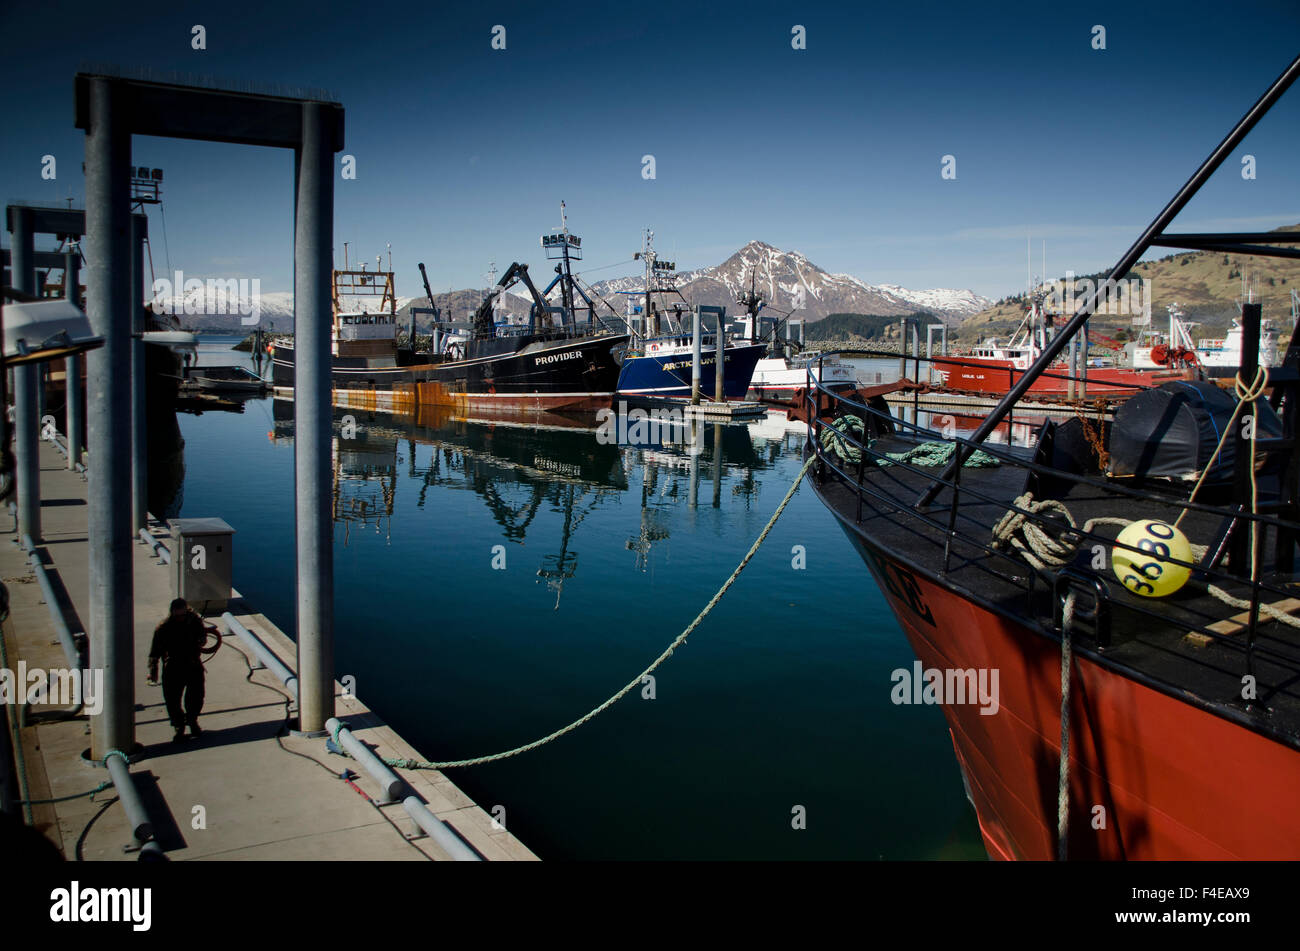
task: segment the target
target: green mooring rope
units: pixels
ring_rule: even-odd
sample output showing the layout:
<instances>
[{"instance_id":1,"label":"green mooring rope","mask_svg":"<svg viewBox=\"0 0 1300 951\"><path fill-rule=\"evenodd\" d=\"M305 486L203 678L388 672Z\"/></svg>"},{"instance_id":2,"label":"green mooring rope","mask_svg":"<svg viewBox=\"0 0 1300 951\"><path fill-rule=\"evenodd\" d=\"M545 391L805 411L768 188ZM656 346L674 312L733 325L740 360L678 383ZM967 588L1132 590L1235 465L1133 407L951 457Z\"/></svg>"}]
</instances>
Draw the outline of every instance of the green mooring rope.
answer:
<instances>
[{"instance_id":1,"label":"green mooring rope","mask_svg":"<svg viewBox=\"0 0 1300 951\"><path fill-rule=\"evenodd\" d=\"M863 450L847 437L851 434L860 444L863 440L864 424L860 417L846 414L822 429L821 440L822 448L833 453L847 463L857 465L861 460ZM876 465L883 467L899 463L907 463L927 467L938 467L947 463L956 451L957 443L942 441L927 441L903 452L893 453L884 453L872 458ZM973 468L990 468L1000 466L1000 461L995 457L981 450L974 450L964 461L963 466ZM870 448L874 441L868 441L866 446Z\"/></svg>"},{"instance_id":2,"label":"green mooring rope","mask_svg":"<svg viewBox=\"0 0 1300 951\"><path fill-rule=\"evenodd\" d=\"M27 800L19 800L24 804L36 805L39 804L50 804L74 800L89 796L92 802L96 794L114 785L111 780L102 782L92 790L75 794L60 797L45 799Z\"/></svg>"}]
</instances>

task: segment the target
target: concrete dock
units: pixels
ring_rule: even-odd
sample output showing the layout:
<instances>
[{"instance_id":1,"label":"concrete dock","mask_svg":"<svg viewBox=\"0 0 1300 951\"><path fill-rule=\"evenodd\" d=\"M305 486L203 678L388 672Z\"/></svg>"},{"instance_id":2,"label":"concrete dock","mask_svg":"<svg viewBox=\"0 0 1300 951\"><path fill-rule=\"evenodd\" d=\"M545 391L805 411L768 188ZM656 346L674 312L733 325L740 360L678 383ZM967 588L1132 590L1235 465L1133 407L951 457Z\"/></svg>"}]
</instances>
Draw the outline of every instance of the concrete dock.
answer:
<instances>
[{"instance_id":1,"label":"concrete dock","mask_svg":"<svg viewBox=\"0 0 1300 951\"><path fill-rule=\"evenodd\" d=\"M160 687L145 684L153 628L166 617L172 594L171 571L145 542L133 545L135 624L135 733L141 749L132 756L132 772L165 856L172 860L445 860L449 854L418 830L399 802L381 804L382 792L355 760L328 752L324 737L306 738L287 732L290 697L268 669L249 670L258 663L236 637L229 635L207 664L202 737L173 742ZM87 484L52 444L40 441L42 539L36 544L58 593L66 592L65 614L74 633L83 630L88 594ZM35 574L7 516L0 548L0 574L10 594L10 615L3 625L10 669L62 669L68 666ZM20 729L30 800L55 799L85 793L109 779L108 770L88 761L89 722L85 716L44 722ZM111 786L95 796L33 806L33 825L69 859L135 861L130 823ZM485 860L536 860L535 855L439 772L399 769L398 774L438 817ZM426 758L335 682L336 715L381 757ZM274 624L236 596L229 611L293 669L295 646ZM167 527L151 521L150 531L168 545ZM348 782L339 777L346 769L358 774ZM33 705L34 713L55 708Z\"/></svg>"}]
</instances>

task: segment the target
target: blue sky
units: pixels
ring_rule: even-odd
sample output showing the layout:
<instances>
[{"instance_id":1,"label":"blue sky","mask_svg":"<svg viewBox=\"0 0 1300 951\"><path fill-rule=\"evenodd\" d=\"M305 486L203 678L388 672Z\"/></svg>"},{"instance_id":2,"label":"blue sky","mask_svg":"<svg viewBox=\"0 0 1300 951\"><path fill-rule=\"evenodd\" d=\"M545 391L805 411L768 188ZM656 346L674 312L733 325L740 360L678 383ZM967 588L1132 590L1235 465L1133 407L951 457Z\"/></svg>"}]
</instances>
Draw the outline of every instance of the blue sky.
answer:
<instances>
[{"instance_id":1,"label":"blue sky","mask_svg":"<svg viewBox=\"0 0 1300 951\"><path fill-rule=\"evenodd\" d=\"M488 264L522 260L544 271L538 235L556 226L561 198L583 242L590 279L635 273L641 228L654 227L658 248L684 268L716 264L751 238L802 252L824 269L912 287L968 287L994 298L1024 287L1026 235L1032 235L1035 273L1045 238L1049 273L1086 273L1111 264L1300 48L1300 5L1292 1L1129 3L811 5L806 3L684 4L314 4L300 12L247 3L11 4L0 10L0 31L6 38L6 111L0 170L5 200L81 201L83 137L72 125L72 76L84 62L103 62L233 80L327 88L346 106L346 153L356 157L357 178L336 181L336 258L342 262L343 242L370 262L391 242L400 295L421 294L416 261L426 261L435 290L485 285ZM151 215L155 268L161 277L168 261L188 275L260 278L263 292L292 288L292 159L287 151L135 137L134 163L165 168L166 237L156 210ZM1280 103L1179 220L1182 231L1299 223L1300 89ZM1257 179L1241 179L1240 154L1256 155ZM58 180L40 178L44 154L58 158ZM191 49L192 25L206 26L207 50ZM956 156L956 180L940 178L943 155ZM506 27L506 50L491 49L492 27ZM806 27L807 49L791 49L791 29ZM1106 27L1106 50L1090 47L1095 24ZM645 153L656 158L656 179L641 178Z\"/></svg>"}]
</instances>

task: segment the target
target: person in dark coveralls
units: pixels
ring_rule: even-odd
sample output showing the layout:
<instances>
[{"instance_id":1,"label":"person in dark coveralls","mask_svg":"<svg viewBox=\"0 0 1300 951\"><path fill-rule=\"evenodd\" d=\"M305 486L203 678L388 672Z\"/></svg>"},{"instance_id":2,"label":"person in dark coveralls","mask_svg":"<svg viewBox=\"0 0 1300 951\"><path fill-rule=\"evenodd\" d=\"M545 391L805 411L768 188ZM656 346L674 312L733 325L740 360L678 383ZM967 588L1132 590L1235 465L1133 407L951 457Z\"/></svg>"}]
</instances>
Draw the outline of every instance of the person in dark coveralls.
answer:
<instances>
[{"instance_id":1,"label":"person in dark coveralls","mask_svg":"<svg viewBox=\"0 0 1300 951\"><path fill-rule=\"evenodd\" d=\"M193 736L198 737L202 732L197 721L204 701L205 677L202 655L214 653L220 645L220 639L213 648L204 648L208 632L218 633L216 627L205 623L197 613L190 609L184 598L177 598L170 605L170 616L156 628L149 657L148 682L154 685L158 679L158 661L162 660L162 689L170 721L175 731L173 741L182 741L187 724Z\"/></svg>"}]
</instances>

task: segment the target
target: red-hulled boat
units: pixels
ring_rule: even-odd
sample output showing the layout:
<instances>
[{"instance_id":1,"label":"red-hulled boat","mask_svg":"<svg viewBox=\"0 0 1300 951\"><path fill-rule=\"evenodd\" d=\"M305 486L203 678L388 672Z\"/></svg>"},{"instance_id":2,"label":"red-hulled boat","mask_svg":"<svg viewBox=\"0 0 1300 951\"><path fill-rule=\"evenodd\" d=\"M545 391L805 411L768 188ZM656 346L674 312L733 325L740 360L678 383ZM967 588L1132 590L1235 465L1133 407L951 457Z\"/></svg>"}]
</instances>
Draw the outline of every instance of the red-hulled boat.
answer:
<instances>
[{"instance_id":1,"label":"red-hulled boat","mask_svg":"<svg viewBox=\"0 0 1300 951\"><path fill-rule=\"evenodd\" d=\"M1007 393L1040 357L1052 337L1052 322L1046 314L1042 296L1032 297L1025 317L1007 344L988 340L960 358L932 358L933 371L944 388L960 392L1001 396ZM1139 389L1170 381L1200 378L1199 369L1193 365L1184 365L1175 355L1166 365L1147 369L1119 366L1090 365L1086 355L1076 372L1066 362L1058 361L1031 381L1029 391L1035 398L1098 397L1127 397Z\"/></svg>"},{"instance_id":2,"label":"red-hulled boat","mask_svg":"<svg viewBox=\"0 0 1300 951\"><path fill-rule=\"evenodd\" d=\"M1300 397L1300 346L1293 342L1280 366L1261 372L1255 347L1262 314L1258 304L1243 307L1242 398L1203 381L1178 381L1144 389L1124 402L1110 423L1044 421L1033 447L993 446L986 441L1094 312L1098 295L1090 296L967 440L894 419L881 395L812 389L806 399L814 488L863 557L918 657L916 669L895 686L894 701L942 703L959 764L991 858L1214 859L1299 859L1300 851L1300 600L1294 598L1300 524L1300 452L1296 452ZM1257 254L1293 255L1298 233L1167 234L1172 219L1300 73L1297 57L1108 274L1120 280L1151 246L1224 251L1249 243ZM1174 524L1194 547L1177 548Z\"/></svg>"}]
</instances>

